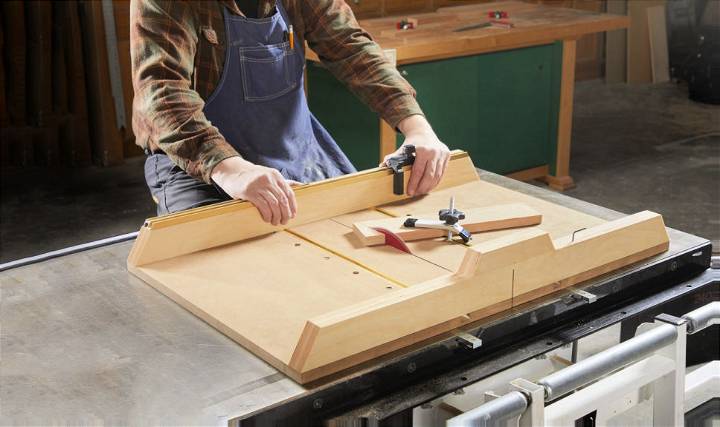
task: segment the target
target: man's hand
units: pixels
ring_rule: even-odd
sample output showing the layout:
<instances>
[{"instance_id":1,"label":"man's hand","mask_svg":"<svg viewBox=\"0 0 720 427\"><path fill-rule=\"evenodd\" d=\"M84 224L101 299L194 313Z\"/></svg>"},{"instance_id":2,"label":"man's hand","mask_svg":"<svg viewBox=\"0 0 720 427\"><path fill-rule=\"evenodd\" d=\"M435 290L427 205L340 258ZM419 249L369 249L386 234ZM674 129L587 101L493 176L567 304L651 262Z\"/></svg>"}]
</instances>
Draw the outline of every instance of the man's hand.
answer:
<instances>
[{"instance_id":1,"label":"man's hand","mask_svg":"<svg viewBox=\"0 0 720 427\"><path fill-rule=\"evenodd\" d=\"M407 194L411 196L428 193L438 185L448 165L450 154L448 147L438 139L427 120L422 115L414 115L406 118L398 124L398 128L406 136L403 145L413 144L416 148L416 158L411 170L411 174L407 187ZM381 166L386 164L388 158L400 154L404 148L400 147L397 151L385 157Z\"/></svg>"},{"instance_id":2,"label":"man's hand","mask_svg":"<svg viewBox=\"0 0 720 427\"><path fill-rule=\"evenodd\" d=\"M272 223L273 225L286 224L288 220L296 216L297 208L294 192L290 186L296 182L286 180L277 170L251 163L239 157L231 157L222 161L215 166L211 174L212 180L234 199L243 199L252 203L259 211L264 221Z\"/></svg>"}]
</instances>

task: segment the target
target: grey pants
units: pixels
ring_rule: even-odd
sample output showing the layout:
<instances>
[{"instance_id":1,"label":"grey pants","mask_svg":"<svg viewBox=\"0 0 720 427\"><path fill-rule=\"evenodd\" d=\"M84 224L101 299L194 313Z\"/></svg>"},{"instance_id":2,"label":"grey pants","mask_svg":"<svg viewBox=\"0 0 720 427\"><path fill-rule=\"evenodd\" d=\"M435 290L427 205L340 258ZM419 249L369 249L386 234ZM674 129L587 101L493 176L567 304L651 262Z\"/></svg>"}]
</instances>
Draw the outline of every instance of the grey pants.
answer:
<instances>
[{"instance_id":1,"label":"grey pants","mask_svg":"<svg viewBox=\"0 0 720 427\"><path fill-rule=\"evenodd\" d=\"M190 176L177 166L163 153L149 155L146 160L144 169L146 181L153 198L157 202L157 215L163 215L201 206L212 204L231 199L222 190Z\"/></svg>"}]
</instances>

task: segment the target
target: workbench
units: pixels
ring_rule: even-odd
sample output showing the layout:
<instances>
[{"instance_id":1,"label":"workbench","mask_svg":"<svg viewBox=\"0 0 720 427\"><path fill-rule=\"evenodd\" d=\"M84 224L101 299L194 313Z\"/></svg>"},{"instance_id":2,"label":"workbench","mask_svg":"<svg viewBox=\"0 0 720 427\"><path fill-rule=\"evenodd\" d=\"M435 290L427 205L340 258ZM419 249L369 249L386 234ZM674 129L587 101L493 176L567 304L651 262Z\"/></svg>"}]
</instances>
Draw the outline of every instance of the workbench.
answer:
<instances>
[{"instance_id":1,"label":"workbench","mask_svg":"<svg viewBox=\"0 0 720 427\"><path fill-rule=\"evenodd\" d=\"M362 20L360 24L383 49L392 51L400 73L416 88L418 101L440 139L451 148L468 151L478 167L500 174L510 174L519 180L544 179L554 188L562 190L574 186L569 170L577 39L583 35L624 28L630 24L627 17L513 1L442 8L432 13L412 15L418 22L418 29L398 30L395 25L402 16ZM308 50L307 85L310 108L336 140L358 170L374 167L387 154L402 142L402 137L357 99L320 64L316 55ZM457 28L488 21L488 11L506 10L514 28L487 27L454 33Z\"/></svg>"},{"instance_id":2,"label":"workbench","mask_svg":"<svg viewBox=\"0 0 720 427\"><path fill-rule=\"evenodd\" d=\"M661 304L688 294L699 307L709 298L718 299L718 270L709 270L711 247L708 240L668 228L671 241L669 251L577 286L598 299L590 301L571 289L512 309L473 326L472 332L484 339L480 349L466 350L450 334L326 383L299 385L129 273L125 264L132 241L109 245L1 272L2 365L0 371L1 423L45 424L48 420L73 422L127 424L223 424L229 421L241 425L317 425L322 420L339 417L368 417L406 425L409 409L602 328L636 316ZM484 171L480 179L608 220L619 218L620 213Z\"/></svg>"}]
</instances>

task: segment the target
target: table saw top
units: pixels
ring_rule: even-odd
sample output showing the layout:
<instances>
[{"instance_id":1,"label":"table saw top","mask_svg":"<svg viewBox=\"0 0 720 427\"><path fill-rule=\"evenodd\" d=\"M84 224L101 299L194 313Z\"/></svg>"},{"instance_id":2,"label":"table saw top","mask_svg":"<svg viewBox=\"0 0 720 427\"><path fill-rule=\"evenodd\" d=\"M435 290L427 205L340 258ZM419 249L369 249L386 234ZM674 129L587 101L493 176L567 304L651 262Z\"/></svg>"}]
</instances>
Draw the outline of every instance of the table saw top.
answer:
<instances>
[{"instance_id":1,"label":"table saw top","mask_svg":"<svg viewBox=\"0 0 720 427\"><path fill-rule=\"evenodd\" d=\"M28 419L27 402L34 402L32 417L68 420L91 419L115 420L119 423L149 422L217 424L303 393L305 389L128 273L124 265L131 246L129 242L96 249L0 273L2 284L3 362L0 378L2 384L3 420ZM526 184L484 172L482 179L607 220L618 218L619 213ZM663 258L703 243L705 239L670 229L671 249L655 258Z\"/></svg>"}]
</instances>

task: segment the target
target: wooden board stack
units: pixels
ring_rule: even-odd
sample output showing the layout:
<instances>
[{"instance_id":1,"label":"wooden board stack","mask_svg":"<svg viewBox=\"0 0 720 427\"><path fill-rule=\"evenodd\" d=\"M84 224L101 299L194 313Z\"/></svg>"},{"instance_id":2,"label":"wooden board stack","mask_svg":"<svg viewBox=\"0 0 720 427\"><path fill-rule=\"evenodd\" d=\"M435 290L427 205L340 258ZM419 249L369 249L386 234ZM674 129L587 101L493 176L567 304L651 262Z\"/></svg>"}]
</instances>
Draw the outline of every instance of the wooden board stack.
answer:
<instances>
[{"instance_id":1,"label":"wooden board stack","mask_svg":"<svg viewBox=\"0 0 720 427\"><path fill-rule=\"evenodd\" d=\"M610 222L479 180L468 154L454 151L448 170L437 190L426 197L409 198L392 194L392 173L383 167L296 188L298 215L286 228L263 223L255 208L247 202L233 201L148 220L141 229L127 262L131 272L298 382L305 383L357 365L533 299L665 251L670 243L660 214L643 212ZM449 243L441 238L407 242L412 254L386 246L365 246L353 231L353 223L432 212L444 207L452 194L463 209L490 211L499 205L520 204L542 215L542 223L527 227L474 234L472 247Z\"/></svg>"}]
</instances>

